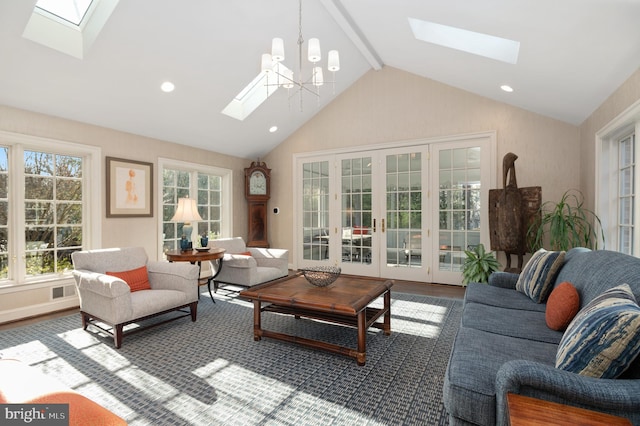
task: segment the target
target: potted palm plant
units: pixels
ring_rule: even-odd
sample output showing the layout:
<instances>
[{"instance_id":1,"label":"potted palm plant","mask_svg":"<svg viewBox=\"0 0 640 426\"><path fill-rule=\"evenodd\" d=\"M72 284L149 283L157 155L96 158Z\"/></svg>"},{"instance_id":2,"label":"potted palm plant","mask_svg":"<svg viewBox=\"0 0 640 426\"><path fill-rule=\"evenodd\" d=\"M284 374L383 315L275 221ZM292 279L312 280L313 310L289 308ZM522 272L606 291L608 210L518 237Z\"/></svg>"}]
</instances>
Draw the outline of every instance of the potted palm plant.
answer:
<instances>
[{"instance_id":1,"label":"potted palm plant","mask_svg":"<svg viewBox=\"0 0 640 426\"><path fill-rule=\"evenodd\" d=\"M471 282L487 283L491 273L499 270L500 266L493 252L487 252L483 244L481 243L470 250L465 250L466 258L463 264L462 273L463 271L463 285L466 285Z\"/></svg>"},{"instance_id":2,"label":"potted palm plant","mask_svg":"<svg viewBox=\"0 0 640 426\"><path fill-rule=\"evenodd\" d=\"M551 250L567 250L574 247L585 247L598 250L599 242L604 246L604 233L602 229L600 220L596 214L584 206L584 198L582 193L576 190L567 190L558 202L547 201L541 205L539 219L528 228L528 240L529 248L532 253L543 247L547 240Z\"/></svg>"}]
</instances>

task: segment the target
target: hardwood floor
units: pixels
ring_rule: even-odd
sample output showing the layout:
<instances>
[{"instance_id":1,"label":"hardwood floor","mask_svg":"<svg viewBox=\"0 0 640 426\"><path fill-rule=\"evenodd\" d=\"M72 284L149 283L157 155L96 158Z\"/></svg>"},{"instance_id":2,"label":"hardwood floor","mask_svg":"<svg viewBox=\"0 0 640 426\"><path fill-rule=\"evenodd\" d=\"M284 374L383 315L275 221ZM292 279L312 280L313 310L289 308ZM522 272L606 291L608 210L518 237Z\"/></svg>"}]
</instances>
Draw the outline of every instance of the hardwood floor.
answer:
<instances>
[{"instance_id":1,"label":"hardwood floor","mask_svg":"<svg viewBox=\"0 0 640 426\"><path fill-rule=\"evenodd\" d=\"M399 292L426 295L428 296L463 299L466 287L441 284L434 284L411 281L396 280L392 289L392 293L395 291ZM68 315L79 312L79 308L73 308L38 316L0 324L0 331L40 322L59 317ZM80 318L78 320L80 324Z\"/></svg>"}]
</instances>

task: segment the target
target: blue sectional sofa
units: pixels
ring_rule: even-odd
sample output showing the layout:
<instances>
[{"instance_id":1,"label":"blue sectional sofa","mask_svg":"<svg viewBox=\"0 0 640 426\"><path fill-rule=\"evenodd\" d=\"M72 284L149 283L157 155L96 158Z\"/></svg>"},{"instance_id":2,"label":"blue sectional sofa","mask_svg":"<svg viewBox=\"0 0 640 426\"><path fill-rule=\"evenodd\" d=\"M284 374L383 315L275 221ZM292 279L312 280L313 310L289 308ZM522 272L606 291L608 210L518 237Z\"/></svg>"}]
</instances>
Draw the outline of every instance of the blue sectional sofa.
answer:
<instances>
[{"instance_id":1,"label":"blue sectional sofa","mask_svg":"<svg viewBox=\"0 0 640 426\"><path fill-rule=\"evenodd\" d=\"M445 376L443 399L451 425L508 425L506 395L510 392L603 412L627 418L634 424L640 424L640 357L617 379L592 378L555 368L556 355L563 332L550 329L545 320L546 303L538 304L514 288L519 275L500 272L491 275L489 284L470 283L466 291L461 325L456 337ZM640 301L640 259L612 251L595 251L579 248L567 251L563 265L555 277L554 287L566 281L574 285L580 297L580 308L608 289L627 282L636 299Z\"/></svg>"}]
</instances>

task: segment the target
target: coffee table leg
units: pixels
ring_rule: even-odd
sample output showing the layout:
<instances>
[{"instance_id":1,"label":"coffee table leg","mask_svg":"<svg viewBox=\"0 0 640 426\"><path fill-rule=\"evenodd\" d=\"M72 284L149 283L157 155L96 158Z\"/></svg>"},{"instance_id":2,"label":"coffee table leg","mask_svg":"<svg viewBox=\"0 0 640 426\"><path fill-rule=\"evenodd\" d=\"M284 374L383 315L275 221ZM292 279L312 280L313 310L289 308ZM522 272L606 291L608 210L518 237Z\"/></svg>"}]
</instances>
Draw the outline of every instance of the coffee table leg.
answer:
<instances>
[{"instance_id":1,"label":"coffee table leg","mask_svg":"<svg viewBox=\"0 0 640 426\"><path fill-rule=\"evenodd\" d=\"M356 358L358 366L364 366L366 361L366 334L367 330L366 323L366 310L364 309L358 313L357 318L358 335L357 352Z\"/></svg>"},{"instance_id":2,"label":"coffee table leg","mask_svg":"<svg viewBox=\"0 0 640 426\"><path fill-rule=\"evenodd\" d=\"M384 309L385 309L383 330L385 335L391 335L391 326L390 322L391 318L390 306L391 302L391 293L388 289L384 295Z\"/></svg>"},{"instance_id":3,"label":"coffee table leg","mask_svg":"<svg viewBox=\"0 0 640 426\"><path fill-rule=\"evenodd\" d=\"M258 341L261 340L262 331L261 328L261 303L258 299L253 301L254 305L254 341Z\"/></svg>"}]
</instances>

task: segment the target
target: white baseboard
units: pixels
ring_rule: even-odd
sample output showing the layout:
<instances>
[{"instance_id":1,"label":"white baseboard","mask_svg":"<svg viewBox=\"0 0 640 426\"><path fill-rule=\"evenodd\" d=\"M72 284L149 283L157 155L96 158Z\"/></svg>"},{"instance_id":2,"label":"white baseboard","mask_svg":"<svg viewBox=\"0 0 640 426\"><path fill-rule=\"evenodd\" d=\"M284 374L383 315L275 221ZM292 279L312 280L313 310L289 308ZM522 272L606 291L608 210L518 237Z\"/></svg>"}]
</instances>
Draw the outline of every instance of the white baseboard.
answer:
<instances>
[{"instance_id":1,"label":"white baseboard","mask_svg":"<svg viewBox=\"0 0 640 426\"><path fill-rule=\"evenodd\" d=\"M79 307L79 300L77 296L72 297L67 297L60 300L57 300L42 304L29 306L11 310L7 310L0 312L0 323L10 322L45 314L72 308Z\"/></svg>"}]
</instances>

